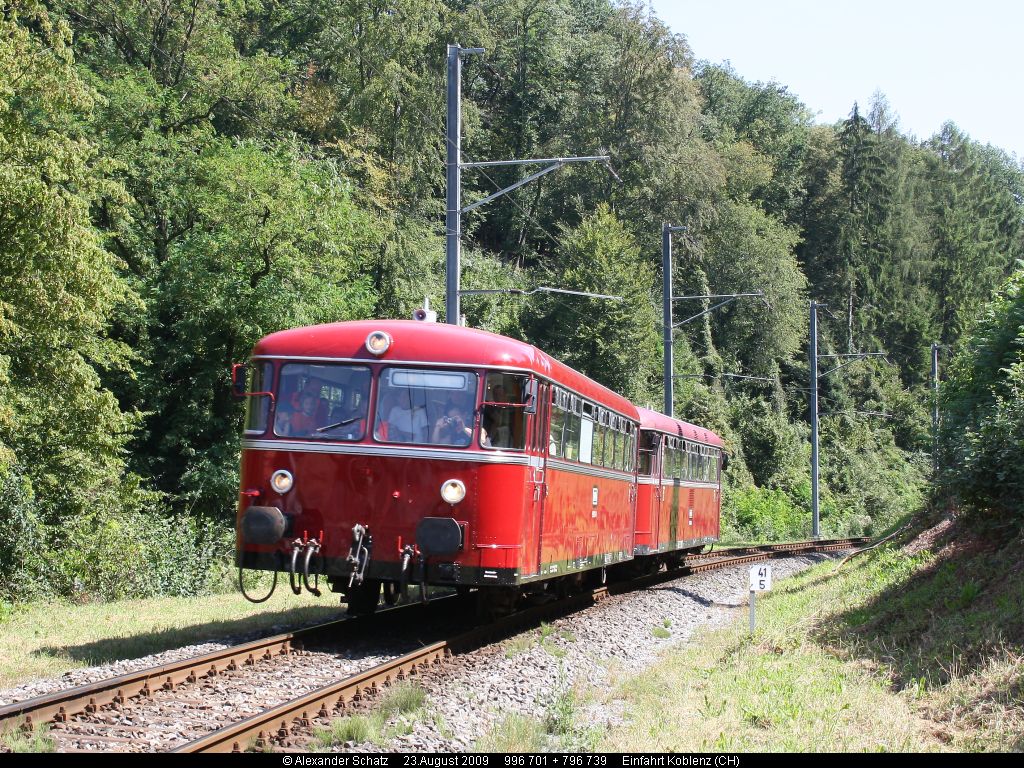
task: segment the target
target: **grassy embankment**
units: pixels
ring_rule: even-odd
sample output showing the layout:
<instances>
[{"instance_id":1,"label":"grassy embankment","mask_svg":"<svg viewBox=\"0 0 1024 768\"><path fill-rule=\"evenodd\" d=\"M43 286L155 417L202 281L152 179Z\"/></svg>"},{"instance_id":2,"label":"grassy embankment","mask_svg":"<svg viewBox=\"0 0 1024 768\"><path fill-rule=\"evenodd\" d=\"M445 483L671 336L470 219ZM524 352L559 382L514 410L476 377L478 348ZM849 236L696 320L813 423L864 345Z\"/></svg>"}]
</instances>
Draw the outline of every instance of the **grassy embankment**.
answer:
<instances>
[{"instance_id":1,"label":"grassy embankment","mask_svg":"<svg viewBox=\"0 0 1024 768\"><path fill-rule=\"evenodd\" d=\"M631 670L613 670L616 682L609 691L576 691L560 697L545 718L510 718L480 743L482 748L502 750L580 747L611 751L1007 750L1024 748L1024 563L1021 533L991 532L983 538L944 523L909 540L898 540L838 567L830 561L780 583L758 603L758 631L750 637L743 608L732 628L700 634L694 641L668 652L660 665L636 677ZM625 723L604 733L589 725L588 707L611 705L623 709Z\"/></svg>"},{"instance_id":2,"label":"grassy embankment","mask_svg":"<svg viewBox=\"0 0 1024 768\"><path fill-rule=\"evenodd\" d=\"M200 597L158 598L77 605L57 601L12 606L0 603L0 689L33 679L54 677L72 669L141 656L183 646L232 636L272 632L276 628L338 618L344 611L337 596L327 592L319 600L305 593L294 596L285 584L279 584L275 595L266 603L255 605L244 600L237 592Z\"/></svg>"}]
</instances>

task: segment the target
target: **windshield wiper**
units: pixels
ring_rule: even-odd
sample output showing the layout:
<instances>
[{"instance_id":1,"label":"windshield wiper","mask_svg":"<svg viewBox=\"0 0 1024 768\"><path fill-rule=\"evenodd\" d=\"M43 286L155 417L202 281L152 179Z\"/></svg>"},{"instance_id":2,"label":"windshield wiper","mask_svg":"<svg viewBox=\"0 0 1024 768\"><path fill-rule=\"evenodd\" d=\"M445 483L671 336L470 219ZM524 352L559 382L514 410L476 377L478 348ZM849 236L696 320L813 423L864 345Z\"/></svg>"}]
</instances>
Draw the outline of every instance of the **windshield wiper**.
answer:
<instances>
[{"instance_id":1,"label":"windshield wiper","mask_svg":"<svg viewBox=\"0 0 1024 768\"><path fill-rule=\"evenodd\" d=\"M315 430L318 434L319 433L339 427L347 425L358 421L361 417L357 416L340 421L339 422L321 427Z\"/></svg>"}]
</instances>

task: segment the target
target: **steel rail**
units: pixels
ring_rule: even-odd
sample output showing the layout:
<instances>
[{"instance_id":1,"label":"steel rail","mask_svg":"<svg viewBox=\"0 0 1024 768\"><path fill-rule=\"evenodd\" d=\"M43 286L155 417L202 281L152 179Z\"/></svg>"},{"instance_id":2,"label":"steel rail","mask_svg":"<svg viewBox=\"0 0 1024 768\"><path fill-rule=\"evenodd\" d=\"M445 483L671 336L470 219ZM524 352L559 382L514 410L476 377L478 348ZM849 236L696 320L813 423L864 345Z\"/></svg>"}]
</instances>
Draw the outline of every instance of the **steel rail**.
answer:
<instances>
[{"instance_id":1,"label":"steel rail","mask_svg":"<svg viewBox=\"0 0 1024 768\"><path fill-rule=\"evenodd\" d=\"M104 706L124 704L129 698L149 698L158 690L172 691L178 685L266 661L302 649L304 642L316 636L329 634L335 639L364 629L371 617L349 617L263 638L181 660L145 668L141 670L24 700L0 707L0 733L16 728L30 728L41 723L66 721L71 716L85 712L92 713ZM393 614L404 611L423 609L418 603L383 610L374 615L374 622L399 620Z\"/></svg>"},{"instance_id":2,"label":"steel rail","mask_svg":"<svg viewBox=\"0 0 1024 768\"><path fill-rule=\"evenodd\" d=\"M452 656L481 647L495 638L526 627L536 626L545 619L595 604L606 597L677 579L688 574L808 552L847 549L863 539L842 539L802 542L748 549L757 551L726 557L714 558L707 562L690 564L619 583L606 585L554 602L532 607L447 640L436 642L398 658L319 689L228 726L172 750L181 753L220 752L239 752L252 748L263 750L274 744L284 747L294 747L296 737L311 730L313 719L329 720L335 714L345 714L351 703L375 696L382 688L437 666Z\"/></svg>"},{"instance_id":3,"label":"steel rail","mask_svg":"<svg viewBox=\"0 0 1024 768\"><path fill-rule=\"evenodd\" d=\"M173 751L232 751L240 749L247 739L288 739L287 719L297 711L299 727L308 727L308 712L317 704L316 717L329 717L325 704L331 700L335 709L344 709L346 696L351 700L376 693L380 685L387 685L450 656L489 642L491 638L513 632L548 618L592 605L603 598L677 579L688 574L807 552L849 549L871 542L868 538L809 541L722 550L707 555L686 557L681 566L601 587L560 600L521 611L449 640L437 642L393 660L221 729ZM74 714L95 712L104 706L124 704L130 698L148 698L160 690L171 691L179 684L257 664L301 649L304 640L330 633L335 640L374 624L412 620L409 611L424 610L421 604L410 604L380 611L372 616L346 618L271 636L175 662L171 662L0 707L0 732L17 728L27 729L44 722L65 721ZM277 724L276 734L271 734L269 724ZM441 596L433 601L455 599Z\"/></svg>"}]
</instances>

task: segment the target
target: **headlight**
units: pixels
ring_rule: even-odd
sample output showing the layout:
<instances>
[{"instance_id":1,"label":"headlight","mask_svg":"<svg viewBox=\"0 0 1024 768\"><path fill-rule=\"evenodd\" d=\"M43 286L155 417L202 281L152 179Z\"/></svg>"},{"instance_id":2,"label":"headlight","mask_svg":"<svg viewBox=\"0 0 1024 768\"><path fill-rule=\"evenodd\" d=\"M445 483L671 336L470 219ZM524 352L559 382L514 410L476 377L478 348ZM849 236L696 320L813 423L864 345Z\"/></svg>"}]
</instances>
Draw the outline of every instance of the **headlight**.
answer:
<instances>
[{"instance_id":1,"label":"headlight","mask_svg":"<svg viewBox=\"0 0 1024 768\"><path fill-rule=\"evenodd\" d=\"M365 344L366 349L372 354L379 356L386 352L389 348L392 342L390 335L382 331L374 331L368 335Z\"/></svg>"},{"instance_id":2,"label":"headlight","mask_svg":"<svg viewBox=\"0 0 1024 768\"><path fill-rule=\"evenodd\" d=\"M465 498L466 492L465 484L461 480L455 479L450 479L443 484L440 491L442 499L447 503L454 505L460 502Z\"/></svg>"},{"instance_id":3,"label":"headlight","mask_svg":"<svg viewBox=\"0 0 1024 768\"><path fill-rule=\"evenodd\" d=\"M293 486L294 481L291 473L286 470L277 470L272 475L270 481L271 485L276 492L280 494L287 493Z\"/></svg>"}]
</instances>

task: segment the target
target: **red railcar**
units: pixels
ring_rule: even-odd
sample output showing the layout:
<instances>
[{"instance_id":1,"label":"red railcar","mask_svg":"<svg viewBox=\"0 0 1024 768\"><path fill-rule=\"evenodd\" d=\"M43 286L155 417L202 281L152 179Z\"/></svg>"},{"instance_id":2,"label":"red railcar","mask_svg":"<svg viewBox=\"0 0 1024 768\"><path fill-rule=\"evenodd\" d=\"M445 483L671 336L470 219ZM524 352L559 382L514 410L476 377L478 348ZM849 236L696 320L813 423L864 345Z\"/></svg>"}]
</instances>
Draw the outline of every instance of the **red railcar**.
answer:
<instances>
[{"instance_id":1,"label":"red railcar","mask_svg":"<svg viewBox=\"0 0 1024 768\"><path fill-rule=\"evenodd\" d=\"M648 557L654 562L673 559L718 540L721 495L722 441L717 435L705 429L644 408L639 408L640 440L638 491L634 553L638 559Z\"/></svg>"},{"instance_id":2,"label":"red railcar","mask_svg":"<svg viewBox=\"0 0 1024 768\"><path fill-rule=\"evenodd\" d=\"M511 594L532 583L579 579L581 574L632 559L635 550L636 464L640 412L631 402L523 342L473 329L416 321L361 321L314 326L272 334L256 344L245 379L237 369L236 389L249 395L242 450L241 497L238 513L238 563L241 567L290 572L296 591L315 574L325 574L333 590L345 593L352 611L373 610L383 585L386 599L393 600L403 584L506 588L490 595Z\"/></svg>"}]
</instances>

